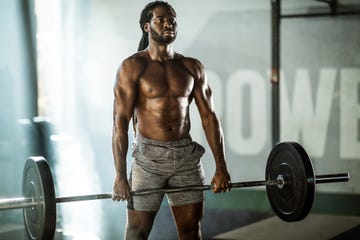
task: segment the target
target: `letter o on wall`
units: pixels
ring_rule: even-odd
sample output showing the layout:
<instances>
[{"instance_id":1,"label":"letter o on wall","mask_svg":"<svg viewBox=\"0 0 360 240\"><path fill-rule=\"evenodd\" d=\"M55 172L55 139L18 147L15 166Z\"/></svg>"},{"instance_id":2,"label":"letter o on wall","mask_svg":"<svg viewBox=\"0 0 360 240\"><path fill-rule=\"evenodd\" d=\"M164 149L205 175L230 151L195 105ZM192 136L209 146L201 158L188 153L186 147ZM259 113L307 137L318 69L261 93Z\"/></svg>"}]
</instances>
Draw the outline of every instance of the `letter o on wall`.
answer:
<instances>
[{"instance_id":1,"label":"letter o on wall","mask_svg":"<svg viewBox=\"0 0 360 240\"><path fill-rule=\"evenodd\" d=\"M234 153L242 155L251 155L260 153L265 145L268 138L268 132L266 127L267 119L266 112L267 107L265 99L266 95L265 88L265 82L262 76L258 73L254 71L244 70L240 70L233 73L229 78L227 84L225 112L226 114L226 132L227 144ZM250 134L244 134L243 126L245 117L249 119L249 129L246 131ZM242 94L245 88L249 90L249 99L245 100ZM249 113L249 116L244 116L244 112Z\"/></svg>"}]
</instances>

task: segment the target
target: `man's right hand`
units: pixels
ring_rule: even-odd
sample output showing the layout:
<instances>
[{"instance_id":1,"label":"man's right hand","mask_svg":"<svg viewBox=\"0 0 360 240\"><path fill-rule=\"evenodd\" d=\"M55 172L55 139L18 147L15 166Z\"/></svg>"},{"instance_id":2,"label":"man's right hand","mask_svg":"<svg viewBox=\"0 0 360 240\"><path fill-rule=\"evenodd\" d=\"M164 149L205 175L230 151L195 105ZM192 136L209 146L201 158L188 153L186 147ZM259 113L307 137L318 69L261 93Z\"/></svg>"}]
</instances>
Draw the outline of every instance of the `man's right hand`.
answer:
<instances>
[{"instance_id":1,"label":"man's right hand","mask_svg":"<svg viewBox=\"0 0 360 240\"><path fill-rule=\"evenodd\" d=\"M115 179L113 187L113 193L112 200L117 201L122 201L129 200L131 196L131 192L128 180L127 179L123 179L117 176Z\"/></svg>"}]
</instances>

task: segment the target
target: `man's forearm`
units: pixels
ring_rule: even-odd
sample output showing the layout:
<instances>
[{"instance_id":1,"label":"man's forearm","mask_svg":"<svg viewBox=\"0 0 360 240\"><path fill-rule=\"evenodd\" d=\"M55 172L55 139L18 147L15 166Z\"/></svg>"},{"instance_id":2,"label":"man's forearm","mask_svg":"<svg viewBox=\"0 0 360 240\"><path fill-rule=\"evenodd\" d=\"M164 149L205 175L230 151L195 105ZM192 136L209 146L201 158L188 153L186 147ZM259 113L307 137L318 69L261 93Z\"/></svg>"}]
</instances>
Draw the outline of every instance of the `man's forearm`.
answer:
<instances>
[{"instance_id":1,"label":"man's forearm","mask_svg":"<svg viewBox=\"0 0 360 240\"><path fill-rule=\"evenodd\" d=\"M127 179L127 163L126 158L128 147L128 137L127 133L125 134L121 134L121 135L115 132L113 134L113 142L112 146L116 175L119 177Z\"/></svg>"},{"instance_id":2,"label":"man's forearm","mask_svg":"<svg viewBox=\"0 0 360 240\"><path fill-rule=\"evenodd\" d=\"M224 139L222 130L219 119L218 118L215 113L211 113L203 119L202 124L203 122L203 126L207 140L214 157L216 165L216 168L226 168L224 144Z\"/></svg>"}]
</instances>

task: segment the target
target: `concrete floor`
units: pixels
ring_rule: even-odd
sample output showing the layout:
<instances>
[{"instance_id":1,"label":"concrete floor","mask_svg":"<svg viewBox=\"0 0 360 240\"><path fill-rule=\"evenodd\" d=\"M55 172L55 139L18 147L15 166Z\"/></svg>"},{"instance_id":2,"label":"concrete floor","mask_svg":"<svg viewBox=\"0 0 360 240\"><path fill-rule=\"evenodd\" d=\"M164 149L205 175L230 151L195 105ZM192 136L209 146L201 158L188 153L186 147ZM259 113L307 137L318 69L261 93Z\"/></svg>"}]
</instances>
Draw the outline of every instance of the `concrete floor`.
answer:
<instances>
[{"instance_id":1,"label":"concrete floor","mask_svg":"<svg viewBox=\"0 0 360 240\"><path fill-rule=\"evenodd\" d=\"M307 239L326 240L330 239L335 240L347 240L360 239L360 217L315 214L311 214L303 221L292 223L283 222L277 217L269 213L232 210L207 209L203 222L203 235L204 239L223 239L270 240L274 239L279 240L300 240ZM103 234L92 234L91 231L73 230L62 229L60 222L55 235L55 240L102 240L123 239L123 236L112 225L113 219L109 218L109 223L102 223L105 228ZM168 240L177 239L175 227L173 223L171 213L165 205L159 212L149 239L159 240L164 239ZM0 240L19 240L26 239L24 227L20 222L17 224L1 224L0 229ZM118 226L119 229L124 226Z\"/></svg>"}]
</instances>

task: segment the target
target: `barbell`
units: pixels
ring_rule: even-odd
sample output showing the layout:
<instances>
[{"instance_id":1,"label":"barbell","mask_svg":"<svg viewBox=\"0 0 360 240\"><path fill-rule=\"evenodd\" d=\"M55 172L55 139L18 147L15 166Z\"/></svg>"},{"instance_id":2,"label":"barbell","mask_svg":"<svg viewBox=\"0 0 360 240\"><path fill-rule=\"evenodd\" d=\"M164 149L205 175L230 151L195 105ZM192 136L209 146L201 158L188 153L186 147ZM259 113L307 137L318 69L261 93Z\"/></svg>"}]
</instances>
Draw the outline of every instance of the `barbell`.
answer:
<instances>
[{"instance_id":1,"label":"barbell","mask_svg":"<svg viewBox=\"0 0 360 240\"><path fill-rule=\"evenodd\" d=\"M313 166L310 158L303 147L299 143L293 142L281 142L274 146L268 157L265 172L265 180L260 181L240 182L236 182L232 183L232 188L240 188L260 186L266 186L267 195L271 206L276 215L281 219L288 222L299 221L305 218L310 211L313 203L315 192L315 184L324 183L349 181L350 177L349 173L343 173L320 175L315 176ZM51 171L47 162L43 157L29 157L26 162L23 170L22 189L23 197L0 199L0 210L16 209L23 208L23 217L27 233L30 239L53 239L56 228L56 204L59 203L112 198L112 192L106 193L86 195L62 197L55 197L55 193L53 179ZM189 191L198 191L211 190L213 185L199 185L175 188L161 189L145 189L140 191L132 192L132 195L142 195L162 192L167 193Z\"/></svg>"}]
</instances>

